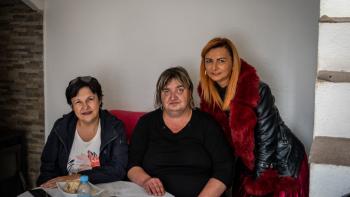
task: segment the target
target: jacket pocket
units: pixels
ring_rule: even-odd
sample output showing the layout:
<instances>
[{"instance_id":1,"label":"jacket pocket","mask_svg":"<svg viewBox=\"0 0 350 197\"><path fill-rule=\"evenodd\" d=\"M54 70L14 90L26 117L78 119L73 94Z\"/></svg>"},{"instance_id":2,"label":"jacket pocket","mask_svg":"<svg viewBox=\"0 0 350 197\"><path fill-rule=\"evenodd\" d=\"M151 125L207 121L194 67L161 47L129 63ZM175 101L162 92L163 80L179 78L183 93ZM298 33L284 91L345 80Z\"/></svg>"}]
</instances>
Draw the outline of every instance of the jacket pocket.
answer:
<instances>
[{"instance_id":1,"label":"jacket pocket","mask_svg":"<svg viewBox=\"0 0 350 197\"><path fill-rule=\"evenodd\" d=\"M303 145L287 126L282 123L280 126L280 130L278 136L277 157L277 167L280 175L285 176L289 176L296 177L298 173L300 164L303 158L305 153Z\"/></svg>"},{"instance_id":2,"label":"jacket pocket","mask_svg":"<svg viewBox=\"0 0 350 197\"><path fill-rule=\"evenodd\" d=\"M280 175L289 176L291 175L290 169L288 163L292 150L292 145L291 140L289 135L290 131L289 128L282 124L281 124L279 128L278 138L277 149L276 154L277 152L277 157L276 155L277 161L277 168L279 172Z\"/></svg>"}]
</instances>

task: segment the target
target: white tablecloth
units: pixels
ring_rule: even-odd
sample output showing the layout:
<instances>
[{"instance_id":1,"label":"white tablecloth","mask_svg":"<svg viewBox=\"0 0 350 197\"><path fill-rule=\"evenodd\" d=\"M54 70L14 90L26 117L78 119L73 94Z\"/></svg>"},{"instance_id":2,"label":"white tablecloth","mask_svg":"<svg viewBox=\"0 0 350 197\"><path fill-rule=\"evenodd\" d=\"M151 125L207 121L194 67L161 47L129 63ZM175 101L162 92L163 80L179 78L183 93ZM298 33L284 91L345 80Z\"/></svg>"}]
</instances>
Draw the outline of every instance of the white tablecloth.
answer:
<instances>
[{"instance_id":1,"label":"white tablecloth","mask_svg":"<svg viewBox=\"0 0 350 197\"><path fill-rule=\"evenodd\" d=\"M128 197L149 197L149 195L145 192L143 188L134 183L130 182L123 181L119 181L117 182L101 184L98 184L97 186L106 190L109 194L107 194L107 196ZM163 196L166 197L173 197L173 195L167 193ZM102 194L103 196L106 192Z\"/></svg>"},{"instance_id":2,"label":"white tablecloth","mask_svg":"<svg viewBox=\"0 0 350 197\"><path fill-rule=\"evenodd\" d=\"M104 192L99 196L102 197L108 197L112 196L119 197L149 197L149 195L145 192L143 188L134 183L130 182L122 181L116 181L118 182L114 182L102 184L98 184L95 186L97 186L104 189ZM53 197L64 197L64 195L56 188L54 189L44 189ZM30 192L25 192L18 196L19 197L29 197L32 195L28 193ZM166 197L172 197L174 196L168 193L167 193L163 196Z\"/></svg>"}]
</instances>

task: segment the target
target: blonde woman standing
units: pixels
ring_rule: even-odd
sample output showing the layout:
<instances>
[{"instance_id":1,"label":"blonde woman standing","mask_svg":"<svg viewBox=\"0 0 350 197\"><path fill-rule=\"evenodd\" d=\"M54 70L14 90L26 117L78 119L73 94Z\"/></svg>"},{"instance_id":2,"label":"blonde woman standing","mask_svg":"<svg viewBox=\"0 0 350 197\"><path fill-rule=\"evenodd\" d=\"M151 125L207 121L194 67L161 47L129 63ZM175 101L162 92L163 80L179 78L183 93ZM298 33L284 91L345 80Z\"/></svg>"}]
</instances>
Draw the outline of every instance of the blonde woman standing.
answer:
<instances>
[{"instance_id":1,"label":"blonde woman standing","mask_svg":"<svg viewBox=\"0 0 350 197\"><path fill-rule=\"evenodd\" d=\"M277 108L274 103L274 98L268 85L260 81L255 69L239 57L238 53L233 43L228 38L214 38L208 42L201 52L200 79L200 83L198 89L201 101L200 106L202 110L211 114L220 124L234 151L233 157L237 157L236 172L233 188L233 196L241 197L256 196L272 196L281 197L283 196L300 197L308 196L309 174L307 157L302 143L298 140L284 123L280 116Z\"/></svg>"}]
</instances>

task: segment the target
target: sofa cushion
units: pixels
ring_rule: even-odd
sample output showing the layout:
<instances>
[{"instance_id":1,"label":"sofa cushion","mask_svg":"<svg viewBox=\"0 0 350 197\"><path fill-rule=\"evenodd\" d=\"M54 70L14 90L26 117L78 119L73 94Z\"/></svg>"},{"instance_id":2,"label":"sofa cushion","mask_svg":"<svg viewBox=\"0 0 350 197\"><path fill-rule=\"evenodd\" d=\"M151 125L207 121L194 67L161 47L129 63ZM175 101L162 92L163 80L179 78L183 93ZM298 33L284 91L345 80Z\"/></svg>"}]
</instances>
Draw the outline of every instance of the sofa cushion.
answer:
<instances>
[{"instance_id":1,"label":"sofa cushion","mask_svg":"<svg viewBox=\"0 0 350 197\"><path fill-rule=\"evenodd\" d=\"M136 125L138 120L141 116L145 114L145 112L137 112L121 110L110 110L111 114L115 116L123 122L125 127L126 135L128 141L128 143L130 139L134 128Z\"/></svg>"}]
</instances>

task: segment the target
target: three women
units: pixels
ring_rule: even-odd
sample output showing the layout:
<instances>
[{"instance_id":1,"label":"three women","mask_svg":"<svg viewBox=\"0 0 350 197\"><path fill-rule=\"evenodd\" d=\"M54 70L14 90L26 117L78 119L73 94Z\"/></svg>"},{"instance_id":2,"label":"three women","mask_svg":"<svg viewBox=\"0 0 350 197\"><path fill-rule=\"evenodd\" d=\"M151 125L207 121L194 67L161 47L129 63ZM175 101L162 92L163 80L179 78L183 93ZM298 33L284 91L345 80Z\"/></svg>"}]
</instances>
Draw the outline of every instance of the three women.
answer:
<instances>
[{"instance_id":1,"label":"three women","mask_svg":"<svg viewBox=\"0 0 350 197\"><path fill-rule=\"evenodd\" d=\"M269 87L259 79L255 69L239 57L237 50L231 41L225 38L214 38L203 48L201 56L199 95L201 100L201 110L210 113L211 117L199 111L194 108L192 95L193 85L186 71L180 67L169 68L162 73L157 83L156 102L158 109L143 116L139 121L134 131L130 145L128 178L142 187L150 194L159 196L164 194L165 190L177 196L219 196L232 185L233 196L308 196L308 163L303 145L292 133L282 120L280 116ZM119 180L124 176L126 165L126 145L122 127L119 121L111 117L108 112L100 110L102 94L92 88L81 77L70 82L67 92L79 81L84 84L73 89L73 93L66 94L68 103L72 105L73 112L57 121L49 137L43 153L41 172L38 183L46 182L43 186L51 186L55 181L75 178L75 175L65 176L70 173L90 174L94 183ZM70 165L72 149L80 137L83 143L101 135L100 156L92 154L94 158L98 158L100 166L75 170L74 165ZM233 162L237 156L235 181L232 176ZM110 139L111 144L104 145L106 135ZM99 134L99 130L107 131L108 135ZM60 147L56 150L52 150L52 146ZM220 125L213 121L212 116Z\"/></svg>"}]
</instances>

